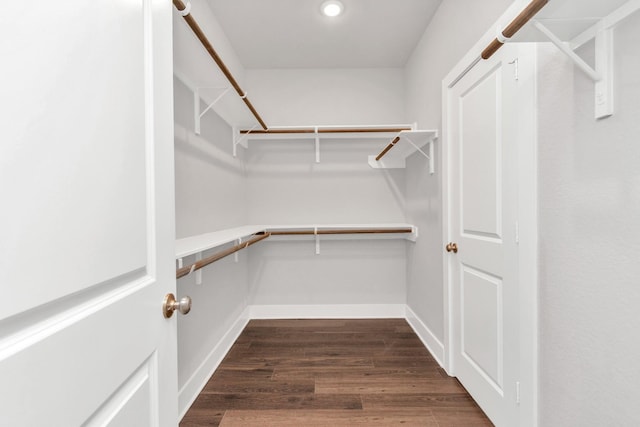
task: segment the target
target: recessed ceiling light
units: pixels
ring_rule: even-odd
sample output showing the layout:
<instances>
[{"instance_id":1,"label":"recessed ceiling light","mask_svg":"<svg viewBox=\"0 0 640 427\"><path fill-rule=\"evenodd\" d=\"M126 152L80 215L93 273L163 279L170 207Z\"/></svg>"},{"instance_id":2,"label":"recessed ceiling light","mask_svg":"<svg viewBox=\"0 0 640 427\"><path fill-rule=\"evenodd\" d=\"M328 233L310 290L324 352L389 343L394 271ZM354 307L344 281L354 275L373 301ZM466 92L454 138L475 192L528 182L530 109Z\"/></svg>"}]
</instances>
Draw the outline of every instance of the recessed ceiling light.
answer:
<instances>
[{"instance_id":1,"label":"recessed ceiling light","mask_svg":"<svg viewBox=\"0 0 640 427\"><path fill-rule=\"evenodd\" d=\"M339 15L343 12L344 8L343 4L337 0L330 0L324 2L321 7L321 10L324 15L330 17L334 17Z\"/></svg>"}]
</instances>

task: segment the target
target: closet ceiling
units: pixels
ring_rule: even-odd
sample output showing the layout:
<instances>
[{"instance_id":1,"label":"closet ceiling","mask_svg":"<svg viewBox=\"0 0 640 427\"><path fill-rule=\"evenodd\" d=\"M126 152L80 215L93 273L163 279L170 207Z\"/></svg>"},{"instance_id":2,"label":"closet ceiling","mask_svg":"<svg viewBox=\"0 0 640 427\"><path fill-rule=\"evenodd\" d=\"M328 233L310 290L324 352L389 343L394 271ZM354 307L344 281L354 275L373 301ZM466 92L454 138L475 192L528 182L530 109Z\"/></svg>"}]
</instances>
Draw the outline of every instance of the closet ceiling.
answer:
<instances>
[{"instance_id":1,"label":"closet ceiling","mask_svg":"<svg viewBox=\"0 0 640 427\"><path fill-rule=\"evenodd\" d=\"M207 0L210 6L243 64L247 68L354 68L403 67L423 34L441 0L341 0L345 7L344 14L334 18L324 17L319 10L324 0Z\"/></svg>"}]
</instances>

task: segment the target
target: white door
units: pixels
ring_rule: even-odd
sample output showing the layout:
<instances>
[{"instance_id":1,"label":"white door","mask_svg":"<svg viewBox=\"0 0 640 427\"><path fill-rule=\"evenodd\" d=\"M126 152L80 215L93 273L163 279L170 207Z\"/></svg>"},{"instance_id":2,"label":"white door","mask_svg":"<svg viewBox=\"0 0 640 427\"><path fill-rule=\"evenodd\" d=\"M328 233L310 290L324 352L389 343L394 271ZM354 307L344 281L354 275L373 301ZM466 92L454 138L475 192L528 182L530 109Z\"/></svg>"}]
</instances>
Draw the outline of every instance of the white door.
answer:
<instances>
[{"instance_id":1,"label":"white door","mask_svg":"<svg viewBox=\"0 0 640 427\"><path fill-rule=\"evenodd\" d=\"M0 294L3 300L0 317L0 426L77 426L82 425L173 426L177 424L176 321L163 318L161 307L165 293L175 292L173 179L171 3L163 0L116 0L7 2L0 16L0 177Z\"/></svg>"},{"instance_id":2,"label":"white door","mask_svg":"<svg viewBox=\"0 0 640 427\"><path fill-rule=\"evenodd\" d=\"M452 88L448 90L448 124L450 151L450 238L457 246L456 254L449 245L451 306L451 334L452 371L497 426L517 426L516 394L519 353L518 333L519 323L517 310L518 302L516 225L517 205L517 96L516 63L508 64L516 58L516 47L505 46L488 61L481 61Z\"/></svg>"}]
</instances>

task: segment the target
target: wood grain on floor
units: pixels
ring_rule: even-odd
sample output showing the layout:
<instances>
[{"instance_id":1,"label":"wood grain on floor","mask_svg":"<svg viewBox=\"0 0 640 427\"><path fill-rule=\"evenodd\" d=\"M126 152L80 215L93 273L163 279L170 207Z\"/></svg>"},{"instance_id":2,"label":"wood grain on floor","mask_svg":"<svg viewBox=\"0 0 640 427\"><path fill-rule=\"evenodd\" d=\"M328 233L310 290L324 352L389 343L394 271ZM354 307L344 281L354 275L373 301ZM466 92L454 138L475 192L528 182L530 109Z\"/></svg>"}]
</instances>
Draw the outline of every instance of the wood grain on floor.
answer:
<instances>
[{"instance_id":1,"label":"wood grain on floor","mask_svg":"<svg viewBox=\"0 0 640 427\"><path fill-rule=\"evenodd\" d=\"M333 426L389 426L460 427L493 426L482 411L455 378L450 378L431 356L404 319L333 320L252 320L247 326L181 422L180 427L213 426Z\"/></svg>"}]
</instances>

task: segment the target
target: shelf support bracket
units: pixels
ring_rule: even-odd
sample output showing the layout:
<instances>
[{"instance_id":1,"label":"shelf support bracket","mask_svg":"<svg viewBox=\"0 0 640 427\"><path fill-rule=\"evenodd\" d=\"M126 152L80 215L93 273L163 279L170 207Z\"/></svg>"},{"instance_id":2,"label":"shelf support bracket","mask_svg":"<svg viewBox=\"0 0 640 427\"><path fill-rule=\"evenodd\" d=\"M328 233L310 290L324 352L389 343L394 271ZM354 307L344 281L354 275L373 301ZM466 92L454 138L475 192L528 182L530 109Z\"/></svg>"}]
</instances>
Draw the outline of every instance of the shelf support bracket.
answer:
<instances>
[{"instance_id":1,"label":"shelf support bracket","mask_svg":"<svg viewBox=\"0 0 640 427\"><path fill-rule=\"evenodd\" d=\"M320 163L320 139L318 131L318 127L317 126L314 128L315 132L315 146L316 158L315 162L318 163Z\"/></svg>"},{"instance_id":2,"label":"shelf support bracket","mask_svg":"<svg viewBox=\"0 0 640 427\"><path fill-rule=\"evenodd\" d=\"M202 271L203 270L199 269L195 272L196 276L195 277L196 285L202 285ZM197 262L202 260L202 252L199 252L195 254L195 261Z\"/></svg>"},{"instance_id":3,"label":"shelf support bracket","mask_svg":"<svg viewBox=\"0 0 640 427\"><path fill-rule=\"evenodd\" d=\"M561 40L539 21L534 21L533 24L535 28L555 45L582 71L595 82L595 118L600 119L608 117L613 114L613 31L611 28L598 30L595 37L595 49L596 65L595 70L573 51L569 45Z\"/></svg>"},{"instance_id":4,"label":"shelf support bracket","mask_svg":"<svg viewBox=\"0 0 640 427\"><path fill-rule=\"evenodd\" d=\"M596 33L595 42L595 62L596 68L602 76L602 79L596 82L595 87L595 118L599 119L608 117L614 114L614 87L613 83L614 77L613 66L614 62L613 53L613 28L601 29Z\"/></svg>"},{"instance_id":5,"label":"shelf support bracket","mask_svg":"<svg viewBox=\"0 0 640 427\"><path fill-rule=\"evenodd\" d=\"M416 242L419 236L418 227L416 226L411 226L412 230L411 235L406 239L412 242Z\"/></svg>"},{"instance_id":6,"label":"shelf support bracket","mask_svg":"<svg viewBox=\"0 0 640 427\"><path fill-rule=\"evenodd\" d=\"M256 124L249 129L247 133L243 134L240 133L240 128L234 127L233 130L233 158L237 157L237 145L241 145L247 149L248 143L248 135L260 125Z\"/></svg>"},{"instance_id":7,"label":"shelf support bracket","mask_svg":"<svg viewBox=\"0 0 640 427\"><path fill-rule=\"evenodd\" d=\"M320 238L318 232L318 227L314 227L315 242L316 248L316 255L319 255L320 253Z\"/></svg>"},{"instance_id":8,"label":"shelf support bracket","mask_svg":"<svg viewBox=\"0 0 640 427\"><path fill-rule=\"evenodd\" d=\"M411 138L406 135L402 136L420 153L429 160L429 172L432 176L435 172L434 153L434 148L433 144L434 142L433 138L429 140L428 144L428 150L429 154L426 153L411 140Z\"/></svg>"},{"instance_id":9,"label":"shelf support bracket","mask_svg":"<svg viewBox=\"0 0 640 427\"><path fill-rule=\"evenodd\" d=\"M195 124L194 128L197 135L201 135L201 118L218 102L230 91L230 87L214 87L213 89L223 89L222 93L201 112L200 109L200 93L198 88L193 91L194 97L194 116Z\"/></svg>"},{"instance_id":10,"label":"shelf support bracket","mask_svg":"<svg viewBox=\"0 0 640 427\"><path fill-rule=\"evenodd\" d=\"M235 263L238 263L239 261L239 251L238 251L234 253L234 259ZM241 237L236 240L236 245L238 245L242 244L242 237Z\"/></svg>"}]
</instances>

